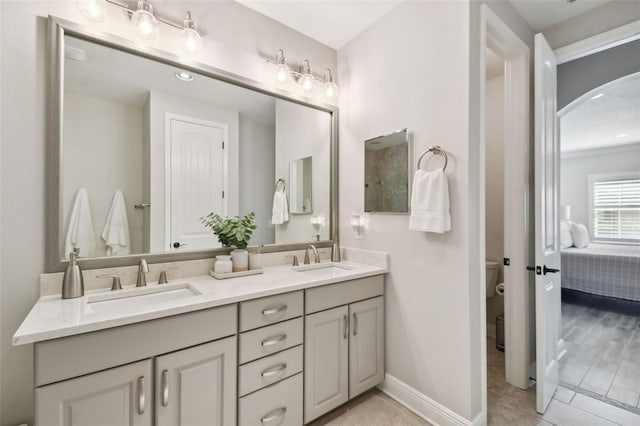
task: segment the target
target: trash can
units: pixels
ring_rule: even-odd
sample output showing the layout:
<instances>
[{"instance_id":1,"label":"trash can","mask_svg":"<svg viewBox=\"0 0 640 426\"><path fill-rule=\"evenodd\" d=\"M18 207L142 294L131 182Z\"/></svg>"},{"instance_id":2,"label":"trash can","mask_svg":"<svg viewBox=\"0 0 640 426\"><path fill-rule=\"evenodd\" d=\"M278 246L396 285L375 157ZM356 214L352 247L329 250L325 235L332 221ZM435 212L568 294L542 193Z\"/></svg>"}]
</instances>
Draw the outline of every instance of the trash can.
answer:
<instances>
[{"instance_id":1,"label":"trash can","mask_svg":"<svg viewBox=\"0 0 640 426\"><path fill-rule=\"evenodd\" d=\"M504 352L505 348L504 341L505 341L504 320L504 314L496 316L496 349L500 350L500 351Z\"/></svg>"}]
</instances>

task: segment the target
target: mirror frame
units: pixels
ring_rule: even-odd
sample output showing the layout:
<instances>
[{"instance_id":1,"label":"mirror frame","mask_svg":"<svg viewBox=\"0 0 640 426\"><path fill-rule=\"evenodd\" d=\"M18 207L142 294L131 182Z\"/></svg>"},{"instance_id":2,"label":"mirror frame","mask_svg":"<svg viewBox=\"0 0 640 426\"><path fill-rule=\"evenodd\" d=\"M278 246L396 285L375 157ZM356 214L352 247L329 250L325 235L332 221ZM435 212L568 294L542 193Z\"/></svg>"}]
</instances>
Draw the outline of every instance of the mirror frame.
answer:
<instances>
[{"instance_id":1,"label":"mirror frame","mask_svg":"<svg viewBox=\"0 0 640 426\"><path fill-rule=\"evenodd\" d=\"M49 15L48 20L48 99L46 149L47 158L46 165L46 231L45 242L46 258L45 273L64 271L69 261L60 258L59 247L63 224L61 200L62 188L61 172L63 165L63 104L64 82L65 34L190 71L244 88L326 112L331 115L330 174L330 240L288 244L271 244L263 246L262 253L303 249L310 243L319 248L331 247L338 239L338 110L336 106L324 103L277 88L195 61L182 58L175 54L151 47L139 45L132 41L112 34L93 30L84 26ZM230 248L217 248L213 249L176 252L143 253L120 256L87 258L81 263L85 269L105 268L131 265L143 258L152 263L205 259L230 252Z\"/></svg>"}]
</instances>

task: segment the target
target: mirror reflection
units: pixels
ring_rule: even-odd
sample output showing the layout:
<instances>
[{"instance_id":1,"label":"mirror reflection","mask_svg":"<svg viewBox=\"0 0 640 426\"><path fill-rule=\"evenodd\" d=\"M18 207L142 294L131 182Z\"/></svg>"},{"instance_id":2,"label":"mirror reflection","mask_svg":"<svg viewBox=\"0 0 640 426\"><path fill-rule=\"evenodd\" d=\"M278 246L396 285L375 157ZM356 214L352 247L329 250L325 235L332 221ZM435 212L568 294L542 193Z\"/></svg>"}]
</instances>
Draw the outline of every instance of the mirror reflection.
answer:
<instances>
[{"instance_id":1,"label":"mirror reflection","mask_svg":"<svg viewBox=\"0 0 640 426\"><path fill-rule=\"evenodd\" d=\"M250 245L309 242L315 239L316 232L307 219L292 218L273 224L276 181L281 178L291 190L288 209L293 213L330 214L330 168L331 114L326 112L257 92L155 61L67 35L65 41L61 183L61 226L60 257L64 259L73 248L80 247L82 257L93 257L219 248L218 240L199 220L211 211L227 217L255 212L257 229ZM321 240L329 240L329 225L321 230Z\"/></svg>"},{"instance_id":2,"label":"mirror reflection","mask_svg":"<svg viewBox=\"0 0 640 426\"><path fill-rule=\"evenodd\" d=\"M365 212L378 212L405 213L409 211L409 149L408 145L409 139L408 132L406 129L392 134L378 137L365 141L365 187L364 191L365 197Z\"/></svg>"}]
</instances>

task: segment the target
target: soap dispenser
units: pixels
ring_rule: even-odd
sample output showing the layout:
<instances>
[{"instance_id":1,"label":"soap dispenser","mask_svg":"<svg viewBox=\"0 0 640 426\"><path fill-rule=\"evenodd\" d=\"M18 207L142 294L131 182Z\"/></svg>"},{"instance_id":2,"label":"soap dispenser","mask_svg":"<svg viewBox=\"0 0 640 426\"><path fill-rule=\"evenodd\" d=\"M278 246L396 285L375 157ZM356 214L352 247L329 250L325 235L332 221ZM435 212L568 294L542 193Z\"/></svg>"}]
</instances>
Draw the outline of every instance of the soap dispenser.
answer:
<instances>
[{"instance_id":1,"label":"soap dispenser","mask_svg":"<svg viewBox=\"0 0 640 426\"><path fill-rule=\"evenodd\" d=\"M69 299L81 297L84 295L84 284L82 272L78 263L79 252L79 248L74 248L73 250L69 255L69 264L66 269L63 277L62 296L63 299Z\"/></svg>"}]
</instances>

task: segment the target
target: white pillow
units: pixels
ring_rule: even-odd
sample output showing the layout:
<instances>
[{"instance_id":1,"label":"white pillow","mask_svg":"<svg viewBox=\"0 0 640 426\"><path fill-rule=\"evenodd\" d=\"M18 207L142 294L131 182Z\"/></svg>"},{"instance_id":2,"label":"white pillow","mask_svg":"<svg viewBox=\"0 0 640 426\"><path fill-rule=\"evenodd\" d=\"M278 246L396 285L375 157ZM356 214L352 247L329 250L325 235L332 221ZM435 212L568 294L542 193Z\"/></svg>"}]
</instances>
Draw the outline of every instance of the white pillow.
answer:
<instances>
[{"instance_id":1,"label":"white pillow","mask_svg":"<svg viewBox=\"0 0 640 426\"><path fill-rule=\"evenodd\" d=\"M568 248L573 246L573 240L571 235L570 228L571 224L561 220L560 225L560 238L561 248Z\"/></svg>"},{"instance_id":2,"label":"white pillow","mask_svg":"<svg viewBox=\"0 0 640 426\"><path fill-rule=\"evenodd\" d=\"M584 248L588 246L590 241L587 229L584 224L580 224L572 223L570 228L570 232L573 242L574 246L578 248Z\"/></svg>"}]
</instances>

